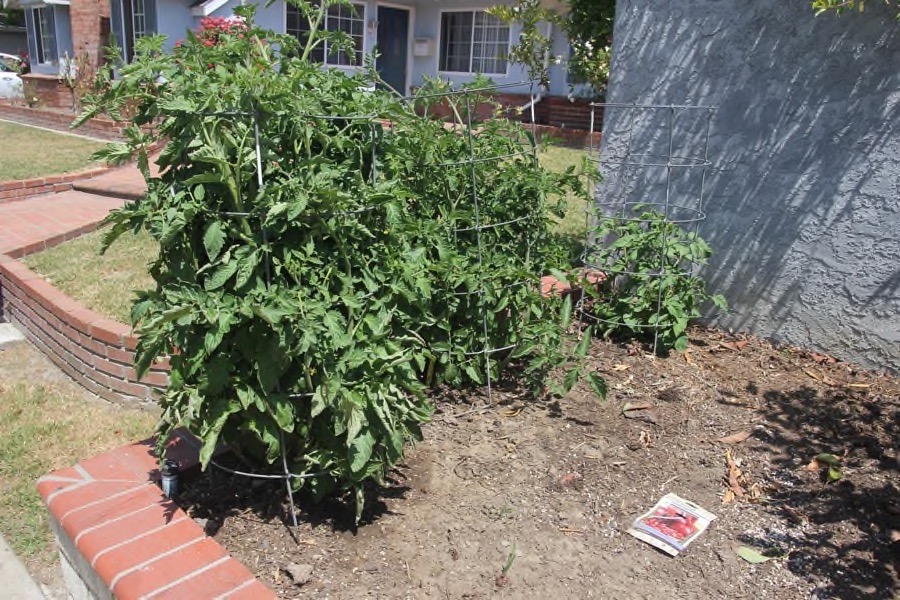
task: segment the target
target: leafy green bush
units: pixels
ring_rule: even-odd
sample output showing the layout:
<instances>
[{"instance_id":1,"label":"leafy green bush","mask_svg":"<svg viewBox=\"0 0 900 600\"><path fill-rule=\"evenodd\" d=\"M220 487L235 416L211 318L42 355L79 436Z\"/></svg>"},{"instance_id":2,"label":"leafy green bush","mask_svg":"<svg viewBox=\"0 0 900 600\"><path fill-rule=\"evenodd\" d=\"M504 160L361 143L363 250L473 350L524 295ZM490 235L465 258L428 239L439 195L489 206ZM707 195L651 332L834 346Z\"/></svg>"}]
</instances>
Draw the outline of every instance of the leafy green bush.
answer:
<instances>
[{"instance_id":1,"label":"leafy green bush","mask_svg":"<svg viewBox=\"0 0 900 600\"><path fill-rule=\"evenodd\" d=\"M636 206L634 217L627 219L601 217L593 236L599 242L588 258L591 264L607 273L608 277L596 287L587 288L589 298L585 303L587 311L597 322L597 330L607 336L655 338L659 349L686 349L688 342L686 330L690 321L700 316L701 305L708 300L724 310L726 304L722 295L709 295L704 281L693 274L693 268L705 264L712 252L708 244L694 232L686 231L677 224L666 220L663 214L647 206Z\"/></svg>"},{"instance_id":2,"label":"leafy green bush","mask_svg":"<svg viewBox=\"0 0 900 600\"><path fill-rule=\"evenodd\" d=\"M127 143L110 147L102 158L123 160L136 152L149 187L147 198L113 213L107 244L128 230L146 229L161 246L151 270L157 289L140 293L131 316L140 334L135 367L143 374L158 356L171 355L171 383L162 398L163 434L183 424L202 439L201 461L205 468L216 445L223 442L258 468L280 471L284 459L297 487L308 486L318 497L337 489L354 491L360 515L365 480L380 481L432 413L425 386L441 381L459 385L482 382L512 361L521 362L539 394L548 390L547 377L559 366L569 365L563 388L570 388L583 369L563 352L563 333L553 321L568 305L542 299L533 284L548 258L558 255L544 208L548 195L575 179L543 172L530 154L530 140L494 121L478 124L476 135L419 116L395 95L370 89L377 75L369 65L355 76L308 62L321 14L334 0L317 8L300 1L313 31L302 48L294 38L262 30L253 23L253 7L241 7L242 27L218 27L214 37L190 35L170 55L162 51L162 37L141 38L133 63L121 66L116 80L107 71L81 121L103 110L114 117L132 114ZM163 140L158 178L148 172L148 146ZM495 225L481 237L474 234L477 225ZM506 348L484 360L483 348ZM597 390L603 382L594 374L590 380Z\"/></svg>"},{"instance_id":3,"label":"leafy green bush","mask_svg":"<svg viewBox=\"0 0 900 600\"><path fill-rule=\"evenodd\" d=\"M584 190L573 171L559 175L539 167L534 154L534 138L520 124L495 118L477 119L474 108L493 104L481 81L472 89L439 97L454 116L448 121L427 118L407 119L394 125L384 163L389 177L402 183L412 196L408 208L415 224L428 229L419 233L418 242L426 249L436 287L431 309L434 324L421 331L435 353L434 377L428 379L453 385L485 384L489 367L491 380L496 380L507 363L514 358L511 351L539 329L546 319L558 324L559 305L540 297L534 277L549 268L565 266L564 248L551 230L550 214L561 215L564 189ZM452 92L444 85L433 81L419 91L419 104L427 103L435 94ZM541 372L530 382L540 388L548 373ZM559 345L562 333L557 326L557 340L544 339L544 344ZM478 133L470 137L461 133L470 127ZM486 362L482 350L510 350L490 353Z\"/></svg>"}]
</instances>

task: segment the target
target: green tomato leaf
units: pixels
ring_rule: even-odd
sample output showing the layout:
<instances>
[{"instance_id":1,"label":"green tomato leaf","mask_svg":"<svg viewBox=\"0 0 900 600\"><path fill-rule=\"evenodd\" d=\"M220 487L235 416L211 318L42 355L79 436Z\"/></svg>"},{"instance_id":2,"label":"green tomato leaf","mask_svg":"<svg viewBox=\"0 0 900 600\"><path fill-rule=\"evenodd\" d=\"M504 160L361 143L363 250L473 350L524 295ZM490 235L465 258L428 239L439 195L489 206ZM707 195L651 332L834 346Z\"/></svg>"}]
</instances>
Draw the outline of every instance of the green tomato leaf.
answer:
<instances>
[{"instance_id":1,"label":"green tomato leaf","mask_svg":"<svg viewBox=\"0 0 900 600\"><path fill-rule=\"evenodd\" d=\"M210 416L212 420L211 422L207 421L204 427L201 428L201 433L200 437L203 442L199 453L199 457L202 469L206 469L217 447L220 435L226 423L231 415L239 411L241 407L240 403L236 401L228 401L220 400L213 405Z\"/></svg>"},{"instance_id":2,"label":"green tomato leaf","mask_svg":"<svg viewBox=\"0 0 900 600\"><path fill-rule=\"evenodd\" d=\"M234 275L237 270L238 264L236 260L232 259L215 270L211 276L207 278L204 284L204 288L208 291L213 291L220 288Z\"/></svg>"},{"instance_id":3,"label":"green tomato leaf","mask_svg":"<svg viewBox=\"0 0 900 600\"><path fill-rule=\"evenodd\" d=\"M598 371L591 371L586 376L586 381L599 400L605 400L608 392L607 385L605 380Z\"/></svg>"},{"instance_id":4,"label":"green tomato leaf","mask_svg":"<svg viewBox=\"0 0 900 600\"><path fill-rule=\"evenodd\" d=\"M351 471L357 473L363 470L371 457L375 443L375 439L370 432L366 431L354 438L348 449L348 455Z\"/></svg>"},{"instance_id":5,"label":"green tomato leaf","mask_svg":"<svg viewBox=\"0 0 900 600\"><path fill-rule=\"evenodd\" d=\"M838 467L829 466L827 472L827 482L832 483L839 481L845 477L844 473L842 469Z\"/></svg>"},{"instance_id":6,"label":"green tomato leaf","mask_svg":"<svg viewBox=\"0 0 900 600\"><path fill-rule=\"evenodd\" d=\"M270 407L271 413L277 425L285 432L290 433L294 431L295 421L296 417L293 405L289 398L277 395L268 397L268 403Z\"/></svg>"},{"instance_id":7,"label":"green tomato leaf","mask_svg":"<svg viewBox=\"0 0 900 600\"><path fill-rule=\"evenodd\" d=\"M223 227L221 222L217 221L213 221L207 228L204 234L203 239L204 247L210 262L215 261L218 257L223 249L226 238ZM197 186L199 189L203 186Z\"/></svg>"}]
</instances>

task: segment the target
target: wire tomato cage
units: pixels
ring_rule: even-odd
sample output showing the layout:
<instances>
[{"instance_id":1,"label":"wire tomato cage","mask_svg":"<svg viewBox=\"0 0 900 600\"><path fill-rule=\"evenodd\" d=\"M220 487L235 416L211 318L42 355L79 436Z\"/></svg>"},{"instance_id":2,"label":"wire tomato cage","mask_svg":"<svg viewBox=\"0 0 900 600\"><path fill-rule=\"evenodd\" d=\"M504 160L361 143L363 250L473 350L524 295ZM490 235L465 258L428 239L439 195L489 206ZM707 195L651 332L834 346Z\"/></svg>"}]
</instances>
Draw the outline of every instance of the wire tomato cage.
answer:
<instances>
[{"instance_id":1,"label":"wire tomato cage","mask_svg":"<svg viewBox=\"0 0 900 600\"><path fill-rule=\"evenodd\" d=\"M468 155L463 158L440 156L432 168L433 176L442 179L465 177L470 181L469 219L455 219L450 227L458 246L473 244L476 252L476 282L462 290L451 290L450 294L467 302L475 301L482 328L481 350L463 350L463 355L483 362L488 404L493 403L494 375L492 357L510 353L518 346L517 335L519 330L514 306L491 306L491 301L497 294L519 288L535 294L539 291L540 268L533 253L534 240L530 235L520 236L518 241L525 246L519 256L506 256L507 260L517 261L516 268L498 272L494 270L492 238L497 241L511 226L520 231L534 231L538 229L527 225L544 219L545 207L543 201L532 204L526 212L510 218L505 216L515 205L517 198L508 198L502 216L487 214L482 200L490 193L491 183L486 174L502 161L524 158L538 164L537 123L535 108L537 81L526 81L499 85L463 88L456 90L417 95L406 100L411 103L426 106L422 116L442 119L450 135L464 136ZM526 87L530 101L525 109L503 109L491 97L510 90L520 93ZM482 133L491 135L504 134L512 141L510 151L497 153L479 144ZM440 111L450 102L458 109ZM492 120L491 126L486 125L486 120Z\"/></svg>"},{"instance_id":2,"label":"wire tomato cage","mask_svg":"<svg viewBox=\"0 0 900 600\"><path fill-rule=\"evenodd\" d=\"M508 273L497 276L489 271L486 260L493 251L490 234L517 224L527 231L527 223L544 217L543 204L537 202L524 214L509 219L497 219L483 213L482 199L489 185L479 168L521 157L537 162L535 103L530 102L530 129L510 123L508 130L513 150L497 154L485 153L479 142L480 124L477 114L484 97L508 88L528 86L533 101L535 84L528 82L421 95L404 99L411 109L424 100L442 101L450 99L462 102L463 114L454 113L454 118L445 125L453 134L464 136L467 152L466 158L439 160L431 166L432 176L443 177L464 173L471 183L466 214L472 216L449 224L456 242L472 244L477 258L476 281L465 289L453 290L451 295L474 301L480 313L482 336L480 350L465 350L462 354L473 359L483 359L488 398L491 402L493 383L491 357L501 353L508 353L516 347L514 311L510 308L504 309L508 343L496 344L498 337L491 334L491 308L487 300L498 291L521 287L536 293L540 276L531 251L533 240L528 237L523 240L524 250L513 277ZM385 128L390 129L390 122L375 114L345 115L310 115L301 116L310 120L357 128L363 133L360 137L368 147L362 149L369 154L371 166L368 183L374 185L380 180L379 149ZM291 472L283 431L279 430L281 451L278 472L262 473L228 467L214 457L208 462L213 468L233 475L261 480L284 480L293 526L298 524L293 482L328 475L329 471L298 473ZM252 110L235 110L197 113L196 118L252 121L257 187L260 194L266 194L266 184L263 146L267 145L260 135L260 120L264 116L255 102ZM361 219L378 211L378 205L356 205L340 211L301 212L297 220ZM220 211L213 214L219 217L244 220L257 230L263 248L267 249L271 234L266 226L267 213L259 211ZM270 252L266 249L263 253L266 286L275 285ZM287 392L276 388L275 392L293 400L310 399L315 391Z\"/></svg>"},{"instance_id":3,"label":"wire tomato cage","mask_svg":"<svg viewBox=\"0 0 900 600\"><path fill-rule=\"evenodd\" d=\"M593 192L585 210L585 249L581 257L584 268L605 274L604 285L620 287L631 277L641 277L654 282L657 289L654 315L646 322L626 322L622 319L603 318L593 313L588 295L582 295L575 306L579 319L597 324L602 328L623 327L653 331L653 353L658 350L662 308L667 293L679 278L694 277L700 258L692 246L688 256L674 263L669 255L669 225L674 225L697 236L701 224L706 218L705 184L707 171L712 165L709 155L710 131L716 108L710 106L610 103L590 103L590 141L589 158L595 178L588 183ZM602 237L597 232L614 230L621 225L638 224L646 230L657 221L647 217L648 213L661 216L663 224L656 265L649 270L637 271L633 268L611 266L608 251L617 238L613 233ZM595 146L594 136L601 118L603 122L602 143ZM627 247L615 253L620 257L627 252Z\"/></svg>"}]
</instances>

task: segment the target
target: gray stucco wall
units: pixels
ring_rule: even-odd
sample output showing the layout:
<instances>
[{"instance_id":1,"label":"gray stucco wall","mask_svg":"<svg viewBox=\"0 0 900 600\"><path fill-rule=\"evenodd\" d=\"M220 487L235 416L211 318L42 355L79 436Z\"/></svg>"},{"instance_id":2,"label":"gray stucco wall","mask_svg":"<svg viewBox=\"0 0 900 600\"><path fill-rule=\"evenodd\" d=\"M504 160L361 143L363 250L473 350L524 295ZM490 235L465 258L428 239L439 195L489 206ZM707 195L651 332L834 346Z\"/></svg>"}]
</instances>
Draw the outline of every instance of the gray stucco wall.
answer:
<instances>
[{"instance_id":1,"label":"gray stucco wall","mask_svg":"<svg viewBox=\"0 0 900 600\"><path fill-rule=\"evenodd\" d=\"M705 181L705 208L709 216L700 229L715 251L711 263L702 273L713 289L726 295L731 310L714 318L717 324L823 351L871 367L900 372L900 26L883 2L866 2L866 12L815 16L806 0L678 0L618 0L609 102L711 105L719 107L713 118L709 152L714 164ZM605 125L605 144L611 148L617 124L613 114ZM700 141L687 130L682 137Z\"/></svg>"}]
</instances>

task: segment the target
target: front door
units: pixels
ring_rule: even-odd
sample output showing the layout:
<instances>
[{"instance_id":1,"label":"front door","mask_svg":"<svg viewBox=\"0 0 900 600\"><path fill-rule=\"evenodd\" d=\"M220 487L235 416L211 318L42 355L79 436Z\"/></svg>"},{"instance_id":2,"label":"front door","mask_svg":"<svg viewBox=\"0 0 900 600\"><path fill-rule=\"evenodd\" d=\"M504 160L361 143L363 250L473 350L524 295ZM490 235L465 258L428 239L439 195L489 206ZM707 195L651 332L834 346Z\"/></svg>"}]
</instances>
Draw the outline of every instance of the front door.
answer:
<instances>
[{"instance_id":1,"label":"front door","mask_svg":"<svg viewBox=\"0 0 900 600\"><path fill-rule=\"evenodd\" d=\"M384 82L402 95L406 94L409 25L410 12L406 9L378 6L377 48L379 55L376 61L376 68Z\"/></svg>"}]
</instances>

